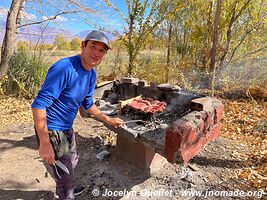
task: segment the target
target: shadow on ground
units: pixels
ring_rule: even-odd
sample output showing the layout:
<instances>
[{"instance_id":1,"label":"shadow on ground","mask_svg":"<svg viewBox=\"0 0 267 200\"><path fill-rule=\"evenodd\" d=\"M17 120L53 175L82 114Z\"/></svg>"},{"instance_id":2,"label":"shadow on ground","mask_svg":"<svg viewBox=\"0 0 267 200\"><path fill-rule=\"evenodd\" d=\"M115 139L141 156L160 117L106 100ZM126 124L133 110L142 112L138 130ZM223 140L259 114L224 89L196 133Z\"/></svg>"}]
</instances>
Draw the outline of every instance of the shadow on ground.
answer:
<instances>
[{"instance_id":1,"label":"shadow on ground","mask_svg":"<svg viewBox=\"0 0 267 200\"><path fill-rule=\"evenodd\" d=\"M203 166L211 166L223 168L241 168L242 166L242 161L238 160L228 159L223 159L209 158L201 156L197 156L191 160L190 163L192 163Z\"/></svg>"},{"instance_id":2,"label":"shadow on ground","mask_svg":"<svg viewBox=\"0 0 267 200\"><path fill-rule=\"evenodd\" d=\"M35 199L52 200L53 198L53 193L50 191L29 191L11 190L6 190L0 189L0 195L1 199L5 200L18 199Z\"/></svg>"}]
</instances>

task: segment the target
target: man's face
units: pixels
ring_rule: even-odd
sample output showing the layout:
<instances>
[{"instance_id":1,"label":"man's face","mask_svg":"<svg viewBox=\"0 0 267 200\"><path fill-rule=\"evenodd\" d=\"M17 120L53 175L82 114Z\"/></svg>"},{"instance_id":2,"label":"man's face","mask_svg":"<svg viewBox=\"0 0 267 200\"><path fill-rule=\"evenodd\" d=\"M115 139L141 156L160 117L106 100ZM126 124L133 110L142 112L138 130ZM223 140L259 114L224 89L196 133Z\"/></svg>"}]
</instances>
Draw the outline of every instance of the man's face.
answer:
<instances>
[{"instance_id":1,"label":"man's face","mask_svg":"<svg viewBox=\"0 0 267 200\"><path fill-rule=\"evenodd\" d=\"M99 65L102 61L104 57L108 50L107 46L104 44L100 42L90 41L88 41L86 47L84 40L82 43L82 51L81 55L82 63L83 64L85 68L91 67Z\"/></svg>"}]
</instances>

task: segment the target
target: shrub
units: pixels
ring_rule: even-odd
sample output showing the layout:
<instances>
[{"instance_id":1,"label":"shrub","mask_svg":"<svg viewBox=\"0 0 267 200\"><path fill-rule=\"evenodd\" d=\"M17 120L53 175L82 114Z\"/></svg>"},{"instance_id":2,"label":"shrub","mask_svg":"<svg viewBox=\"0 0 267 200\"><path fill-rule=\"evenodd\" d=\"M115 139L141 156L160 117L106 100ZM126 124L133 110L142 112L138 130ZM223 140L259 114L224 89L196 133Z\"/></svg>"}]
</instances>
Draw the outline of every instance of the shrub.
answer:
<instances>
[{"instance_id":1,"label":"shrub","mask_svg":"<svg viewBox=\"0 0 267 200\"><path fill-rule=\"evenodd\" d=\"M28 98L31 98L35 96L44 80L47 70L51 63L49 63L48 59L43 55L39 52L33 52L33 53L25 51L19 51L15 54L14 54L10 62L10 65L8 73L8 77L6 81L2 85L5 94L11 94Z\"/></svg>"}]
</instances>

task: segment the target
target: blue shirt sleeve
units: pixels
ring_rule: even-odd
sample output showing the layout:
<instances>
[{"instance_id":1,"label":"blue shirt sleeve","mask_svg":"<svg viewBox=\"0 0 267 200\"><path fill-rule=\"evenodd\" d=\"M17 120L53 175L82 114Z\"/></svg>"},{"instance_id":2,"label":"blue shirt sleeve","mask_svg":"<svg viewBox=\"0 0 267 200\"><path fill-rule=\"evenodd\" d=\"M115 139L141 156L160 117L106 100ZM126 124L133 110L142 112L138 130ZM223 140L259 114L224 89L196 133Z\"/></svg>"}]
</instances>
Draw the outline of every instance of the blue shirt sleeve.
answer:
<instances>
[{"instance_id":1,"label":"blue shirt sleeve","mask_svg":"<svg viewBox=\"0 0 267 200\"><path fill-rule=\"evenodd\" d=\"M87 95L82 102L82 106L87 110L91 108L91 107L94 103L93 99L95 87L96 85L96 74L95 70L93 70L92 77L91 76L91 81L89 91Z\"/></svg>"},{"instance_id":2,"label":"blue shirt sleeve","mask_svg":"<svg viewBox=\"0 0 267 200\"><path fill-rule=\"evenodd\" d=\"M50 69L49 69L45 80L41 88L32 104L32 108L37 108L43 110L44 110L52 104L54 100L58 98L61 92L67 85L70 79L70 74L68 68L69 63L56 62Z\"/></svg>"}]
</instances>

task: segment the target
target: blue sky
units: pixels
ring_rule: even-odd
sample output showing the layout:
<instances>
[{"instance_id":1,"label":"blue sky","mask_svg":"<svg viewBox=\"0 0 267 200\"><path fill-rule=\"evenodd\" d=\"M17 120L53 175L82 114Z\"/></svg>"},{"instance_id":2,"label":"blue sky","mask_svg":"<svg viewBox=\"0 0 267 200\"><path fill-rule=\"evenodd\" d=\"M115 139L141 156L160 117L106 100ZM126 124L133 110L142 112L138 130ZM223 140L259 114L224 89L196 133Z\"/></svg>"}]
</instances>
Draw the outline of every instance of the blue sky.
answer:
<instances>
[{"instance_id":1,"label":"blue sky","mask_svg":"<svg viewBox=\"0 0 267 200\"><path fill-rule=\"evenodd\" d=\"M97 28L93 25L101 26L110 29L123 30L123 26L125 23L122 19L113 9L106 7L103 0L97 1L93 0L89 1L87 0L85 6L89 8L100 11L96 14L84 13L72 14L64 15L57 17L57 19L49 23L49 26L56 29L60 29L68 31L74 34L85 30ZM52 16L56 13L64 11L68 9L75 9L75 7L68 4L64 4L67 2L64 0L44 0L42 5L34 3L26 3L25 7L24 18L29 22L47 18ZM2 25L5 21L7 13L11 3L11 0L0 1L0 22ZM127 16L127 9L125 1L117 0L110 0L115 5ZM81 0L77 2L82 2Z\"/></svg>"}]
</instances>

